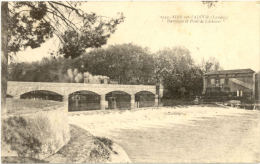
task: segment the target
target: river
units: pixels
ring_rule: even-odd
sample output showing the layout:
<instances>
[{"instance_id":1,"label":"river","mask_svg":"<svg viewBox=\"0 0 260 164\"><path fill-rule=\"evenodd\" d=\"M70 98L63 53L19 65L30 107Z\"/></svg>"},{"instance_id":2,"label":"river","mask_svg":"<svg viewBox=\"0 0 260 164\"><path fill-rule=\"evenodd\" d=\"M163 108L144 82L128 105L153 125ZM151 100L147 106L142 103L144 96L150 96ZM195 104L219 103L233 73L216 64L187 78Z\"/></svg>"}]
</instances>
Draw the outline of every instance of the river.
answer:
<instances>
[{"instance_id":1,"label":"river","mask_svg":"<svg viewBox=\"0 0 260 164\"><path fill-rule=\"evenodd\" d=\"M166 163L207 162L222 163L233 162L260 162L260 111L246 110L232 108L210 107L198 107L189 107L154 109L150 109L120 112L121 111L109 112L102 112L90 113L90 112L74 114L70 116L70 122L86 129L95 135L108 137L123 147L129 156L133 163L139 163L149 162L154 163Z\"/></svg>"}]
</instances>

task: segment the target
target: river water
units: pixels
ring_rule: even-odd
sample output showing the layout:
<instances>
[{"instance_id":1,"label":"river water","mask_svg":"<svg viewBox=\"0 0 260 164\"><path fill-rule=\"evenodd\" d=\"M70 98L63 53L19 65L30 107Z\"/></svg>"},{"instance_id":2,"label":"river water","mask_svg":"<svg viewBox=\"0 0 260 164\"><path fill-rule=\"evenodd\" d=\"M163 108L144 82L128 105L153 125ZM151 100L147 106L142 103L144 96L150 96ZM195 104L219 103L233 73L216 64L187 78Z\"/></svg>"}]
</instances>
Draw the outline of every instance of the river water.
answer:
<instances>
[{"instance_id":1,"label":"river water","mask_svg":"<svg viewBox=\"0 0 260 164\"><path fill-rule=\"evenodd\" d=\"M189 110L180 110L172 113L179 113L180 116L175 115L175 122L165 117L166 122L157 111L158 116L161 121L142 122L143 124L137 123L141 117L142 111L137 115L130 113L125 113L130 117L113 113L108 114L110 118L113 117L118 121L119 124L114 123L111 127L113 121L108 122L106 116L96 116L96 122L91 119L92 115L85 115L75 116L70 120L74 123L88 130L94 134L108 137L123 147L133 162L142 163L146 162L153 163L163 163L204 162L212 162L216 163L225 162L260 162L260 125L260 111L250 111L234 109L226 109L218 111L218 109L212 109L212 111L198 110L197 117L191 117L197 113ZM145 111L154 117L156 112ZM120 115L124 121L117 120ZM82 117L90 121L83 120L82 122ZM178 122L178 117L182 117ZM133 116L139 117L135 119ZM75 121L77 119L81 121ZM190 121L185 121L185 119Z\"/></svg>"}]
</instances>

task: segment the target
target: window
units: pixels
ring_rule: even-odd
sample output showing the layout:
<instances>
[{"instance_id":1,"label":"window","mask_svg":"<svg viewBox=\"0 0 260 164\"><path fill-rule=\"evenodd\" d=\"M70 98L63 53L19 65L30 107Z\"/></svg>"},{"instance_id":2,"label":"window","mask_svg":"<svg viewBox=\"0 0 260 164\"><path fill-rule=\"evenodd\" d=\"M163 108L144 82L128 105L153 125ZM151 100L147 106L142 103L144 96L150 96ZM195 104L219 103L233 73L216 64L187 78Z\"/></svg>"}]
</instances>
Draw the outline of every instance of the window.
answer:
<instances>
[{"instance_id":1,"label":"window","mask_svg":"<svg viewBox=\"0 0 260 164\"><path fill-rule=\"evenodd\" d=\"M219 86L220 82L219 78L218 80L217 78L215 81L217 88Z\"/></svg>"},{"instance_id":2,"label":"window","mask_svg":"<svg viewBox=\"0 0 260 164\"><path fill-rule=\"evenodd\" d=\"M217 79L215 80L216 84L219 84L219 79Z\"/></svg>"},{"instance_id":3,"label":"window","mask_svg":"<svg viewBox=\"0 0 260 164\"><path fill-rule=\"evenodd\" d=\"M211 79L211 84L215 84L215 79Z\"/></svg>"},{"instance_id":4,"label":"window","mask_svg":"<svg viewBox=\"0 0 260 164\"><path fill-rule=\"evenodd\" d=\"M225 78L225 84L227 85L229 81L229 79L227 78Z\"/></svg>"},{"instance_id":5,"label":"window","mask_svg":"<svg viewBox=\"0 0 260 164\"><path fill-rule=\"evenodd\" d=\"M225 79L221 78L220 80L220 84L224 84L225 83Z\"/></svg>"},{"instance_id":6,"label":"window","mask_svg":"<svg viewBox=\"0 0 260 164\"><path fill-rule=\"evenodd\" d=\"M207 78L207 84L210 84L210 78Z\"/></svg>"}]
</instances>

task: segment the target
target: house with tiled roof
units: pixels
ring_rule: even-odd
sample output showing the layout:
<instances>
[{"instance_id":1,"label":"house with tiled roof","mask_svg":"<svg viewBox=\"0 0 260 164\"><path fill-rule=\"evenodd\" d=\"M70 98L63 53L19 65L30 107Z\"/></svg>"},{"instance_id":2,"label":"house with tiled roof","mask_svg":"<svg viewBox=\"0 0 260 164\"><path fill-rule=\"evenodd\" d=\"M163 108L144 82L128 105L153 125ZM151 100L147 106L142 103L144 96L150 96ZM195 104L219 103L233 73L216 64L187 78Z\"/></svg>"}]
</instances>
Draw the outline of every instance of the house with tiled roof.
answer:
<instances>
[{"instance_id":1,"label":"house with tiled roof","mask_svg":"<svg viewBox=\"0 0 260 164\"><path fill-rule=\"evenodd\" d=\"M256 82L255 77L256 79L256 72L251 69L235 69L233 70L224 70L209 72L205 73L203 79L203 94L209 97L220 96L225 96L231 98L242 98L251 99L251 100L255 99Z\"/></svg>"}]
</instances>

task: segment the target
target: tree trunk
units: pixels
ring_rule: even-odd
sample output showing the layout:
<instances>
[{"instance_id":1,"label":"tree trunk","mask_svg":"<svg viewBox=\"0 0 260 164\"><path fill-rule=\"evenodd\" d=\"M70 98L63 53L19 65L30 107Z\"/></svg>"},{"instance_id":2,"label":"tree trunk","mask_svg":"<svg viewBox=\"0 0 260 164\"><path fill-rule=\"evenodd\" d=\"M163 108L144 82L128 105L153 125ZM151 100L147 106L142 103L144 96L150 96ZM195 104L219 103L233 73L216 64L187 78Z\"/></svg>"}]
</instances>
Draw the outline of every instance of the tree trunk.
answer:
<instances>
[{"instance_id":1,"label":"tree trunk","mask_svg":"<svg viewBox=\"0 0 260 164\"><path fill-rule=\"evenodd\" d=\"M1 62L1 101L1 108L2 114L5 113L6 113L6 100L7 84L8 66L8 27L8 2L1 2L1 41Z\"/></svg>"}]
</instances>

